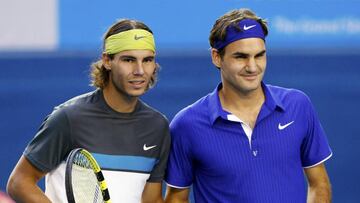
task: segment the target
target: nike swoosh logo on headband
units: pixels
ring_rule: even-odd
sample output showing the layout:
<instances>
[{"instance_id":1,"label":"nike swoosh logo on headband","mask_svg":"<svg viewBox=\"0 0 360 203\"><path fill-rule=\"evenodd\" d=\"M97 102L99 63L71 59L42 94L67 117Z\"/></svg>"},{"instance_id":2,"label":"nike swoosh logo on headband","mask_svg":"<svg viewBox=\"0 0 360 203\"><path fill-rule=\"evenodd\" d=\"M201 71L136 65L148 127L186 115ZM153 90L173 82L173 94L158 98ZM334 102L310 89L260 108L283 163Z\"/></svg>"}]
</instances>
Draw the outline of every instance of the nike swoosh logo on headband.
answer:
<instances>
[{"instance_id":1,"label":"nike swoosh logo on headband","mask_svg":"<svg viewBox=\"0 0 360 203\"><path fill-rule=\"evenodd\" d=\"M134 38L134 40L138 40L146 37L144 36L139 36L135 35Z\"/></svg>"},{"instance_id":2,"label":"nike swoosh logo on headband","mask_svg":"<svg viewBox=\"0 0 360 203\"><path fill-rule=\"evenodd\" d=\"M257 25L253 25L249 26L244 25L243 28L245 31L250 29L256 26Z\"/></svg>"}]
</instances>

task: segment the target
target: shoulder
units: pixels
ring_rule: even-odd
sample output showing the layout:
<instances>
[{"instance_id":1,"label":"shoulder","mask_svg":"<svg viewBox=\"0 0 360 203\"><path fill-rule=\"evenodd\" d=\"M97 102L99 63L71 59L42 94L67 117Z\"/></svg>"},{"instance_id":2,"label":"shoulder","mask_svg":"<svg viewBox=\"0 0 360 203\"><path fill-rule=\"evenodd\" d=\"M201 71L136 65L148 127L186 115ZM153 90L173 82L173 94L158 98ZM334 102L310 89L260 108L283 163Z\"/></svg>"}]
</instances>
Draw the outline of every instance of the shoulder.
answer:
<instances>
[{"instance_id":1,"label":"shoulder","mask_svg":"<svg viewBox=\"0 0 360 203\"><path fill-rule=\"evenodd\" d=\"M209 118L209 110L208 106L209 102L209 95L206 95L193 103L187 106L182 109L175 115L170 124L170 128L174 129L177 128L185 128L196 123L199 123L200 120L206 120L206 122Z\"/></svg>"},{"instance_id":2,"label":"shoulder","mask_svg":"<svg viewBox=\"0 0 360 203\"><path fill-rule=\"evenodd\" d=\"M170 145L170 141L169 124L168 120L165 115L161 113L161 112L154 108L141 101L140 102L140 103L135 115L134 115L133 119L137 120L134 124L134 126L147 134L147 137L151 137L151 139L153 139L158 140L154 142L161 142L163 143L158 145Z\"/></svg>"},{"instance_id":3,"label":"shoulder","mask_svg":"<svg viewBox=\"0 0 360 203\"><path fill-rule=\"evenodd\" d=\"M152 123L164 125L168 126L168 120L165 115L158 110L150 106L144 102L140 100L140 106L138 111L137 112L137 116L138 116L143 119L150 119Z\"/></svg>"},{"instance_id":4,"label":"shoulder","mask_svg":"<svg viewBox=\"0 0 360 203\"><path fill-rule=\"evenodd\" d=\"M91 103L94 99L96 96L96 91L92 91L94 92L91 92L74 97L57 106L55 106L53 110L46 118L47 122L55 121L59 121L68 122L69 118L78 113L76 112L83 111L80 109L86 108L87 104Z\"/></svg>"},{"instance_id":5,"label":"shoulder","mask_svg":"<svg viewBox=\"0 0 360 203\"><path fill-rule=\"evenodd\" d=\"M279 101L283 104L285 105L292 104L307 104L311 103L310 100L310 99L307 94L302 91L298 89L281 87L277 86L270 85L266 85L266 86L268 89L273 98Z\"/></svg>"},{"instance_id":6,"label":"shoulder","mask_svg":"<svg viewBox=\"0 0 360 203\"><path fill-rule=\"evenodd\" d=\"M91 92L90 92L79 95L70 99L59 105L54 108L54 110L63 109L70 109L74 107L90 104L99 100L101 90L96 90Z\"/></svg>"}]
</instances>

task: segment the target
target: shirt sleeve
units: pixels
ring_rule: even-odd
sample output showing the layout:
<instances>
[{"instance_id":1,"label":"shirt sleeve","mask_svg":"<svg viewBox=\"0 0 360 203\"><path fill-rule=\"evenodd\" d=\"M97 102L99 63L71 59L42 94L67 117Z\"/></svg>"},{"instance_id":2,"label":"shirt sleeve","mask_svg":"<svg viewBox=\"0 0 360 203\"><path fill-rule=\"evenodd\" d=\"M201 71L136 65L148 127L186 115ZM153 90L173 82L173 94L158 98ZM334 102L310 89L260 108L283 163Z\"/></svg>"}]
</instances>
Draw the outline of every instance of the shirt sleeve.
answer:
<instances>
[{"instance_id":1,"label":"shirt sleeve","mask_svg":"<svg viewBox=\"0 0 360 203\"><path fill-rule=\"evenodd\" d=\"M24 155L35 167L44 172L48 172L58 166L61 162L65 160L67 155L71 148L70 129L69 123L66 115L65 111L60 109L54 111L44 119L44 120L35 136L29 143L24 151Z\"/></svg>"},{"instance_id":2,"label":"shirt sleeve","mask_svg":"<svg viewBox=\"0 0 360 203\"><path fill-rule=\"evenodd\" d=\"M302 167L307 168L320 164L328 159L332 156L332 152L330 147L324 130L314 109L314 108L309 99L308 98L308 103L307 114L306 114L308 122L308 126L307 135L304 140L302 146L301 150L302 154L301 156L302 162Z\"/></svg>"},{"instance_id":3,"label":"shirt sleeve","mask_svg":"<svg viewBox=\"0 0 360 203\"><path fill-rule=\"evenodd\" d=\"M167 165L168 157L170 149L170 144L171 140L169 130L168 123L166 120L166 124L163 129L163 141L162 141L160 153L159 160L154 167L147 182L159 182L163 181L165 174L165 170Z\"/></svg>"},{"instance_id":4,"label":"shirt sleeve","mask_svg":"<svg viewBox=\"0 0 360 203\"><path fill-rule=\"evenodd\" d=\"M192 184L193 180L193 164L192 157L190 149L191 149L191 142L187 139L187 135L191 134L187 127L192 125L186 125L182 119L178 117L178 118L174 117L176 118L171 122L170 127L170 132L172 141L171 143L171 147L167 169L166 173L165 180L167 184L173 187L180 188L184 188L188 187Z\"/></svg>"}]
</instances>

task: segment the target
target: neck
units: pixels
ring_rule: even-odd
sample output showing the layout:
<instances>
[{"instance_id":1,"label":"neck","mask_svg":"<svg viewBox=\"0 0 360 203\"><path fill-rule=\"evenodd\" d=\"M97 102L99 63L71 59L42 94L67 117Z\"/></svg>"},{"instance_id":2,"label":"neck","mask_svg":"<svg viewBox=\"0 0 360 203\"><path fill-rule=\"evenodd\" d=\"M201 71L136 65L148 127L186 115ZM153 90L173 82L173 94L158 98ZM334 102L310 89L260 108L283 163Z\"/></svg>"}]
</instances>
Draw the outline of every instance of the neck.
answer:
<instances>
[{"instance_id":1,"label":"neck","mask_svg":"<svg viewBox=\"0 0 360 203\"><path fill-rule=\"evenodd\" d=\"M255 90L250 92L246 92L246 93L238 91L234 91L233 89L226 87L222 86L224 87L219 91L219 94L220 100L224 108L228 109L228 108L236 110L237 109L250 109L255 108L262 105L265 100L265 96L261 86Z\"/></svg>"},{"instance_id":2,"label":"neck","mask_svg":"<svg viewBox=\"0 0 360 203\"><path fill-rule=\"evenodd\" d=\"M111 85L107 85L103 90L104 97L107 104L114 110L121 113L129 113L134 111L138 100L138 97L134 97L127 95L124 93L119 91Z\"/></svg>"},{"instance_id":3,"label":"neck","mask_svg":"<svg viewBox=\"0 0 360 203\"><path fill-rule=\"evenodd\" d=\"M263 91L261 87L260 87L253 91L245 93L227 88L223 86L223 88L219 92L219 96L221 104L223 109L235 115L245 123L249 125L252 128L254 128L256 121L258 115L263 104L265 100L265 96Z\"/></svg>"}]
</instances>

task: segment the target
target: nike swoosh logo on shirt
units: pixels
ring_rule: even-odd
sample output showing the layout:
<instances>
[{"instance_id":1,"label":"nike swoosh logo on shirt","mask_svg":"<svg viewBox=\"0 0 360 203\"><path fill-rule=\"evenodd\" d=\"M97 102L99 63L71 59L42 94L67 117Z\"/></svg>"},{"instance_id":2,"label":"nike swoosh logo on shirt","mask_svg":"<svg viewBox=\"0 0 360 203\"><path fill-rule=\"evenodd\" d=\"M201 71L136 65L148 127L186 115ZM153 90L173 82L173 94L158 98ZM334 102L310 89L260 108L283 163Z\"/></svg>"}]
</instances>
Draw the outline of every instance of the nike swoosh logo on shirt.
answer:
<instances>
[{"instance_id":1,"label":"nike swoosh logo on shirt","mask_svg":"<svg viewBox=\"0 0 360 203\"><path fill-rule=\"evenodd\" d=\"M156 147L158 145L146 146L146 144L143 145L143 150L146 151Z\"/></svg>"},{"instance_id":2,"label":"nike swoosh logo on shirt","mask_svg":"<svg viewBox=\"0 0 360 203\"><path fill-rule=\"evenodd\" d=\"M284 125L281 125L281 123L278 124L278 129L281 130L285 129L286 128L294 122L295 121L292 121Z\"/></svg>"}]
</instances>

